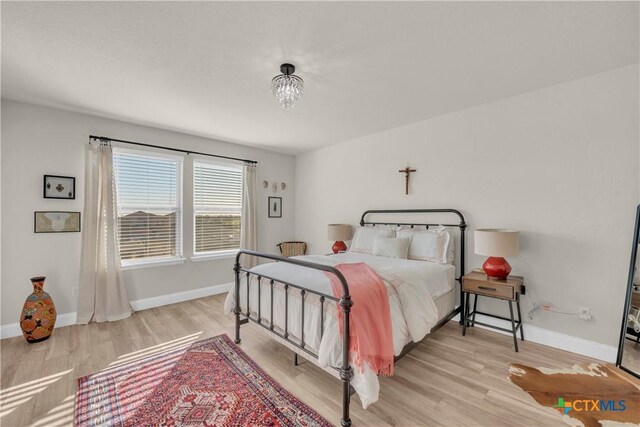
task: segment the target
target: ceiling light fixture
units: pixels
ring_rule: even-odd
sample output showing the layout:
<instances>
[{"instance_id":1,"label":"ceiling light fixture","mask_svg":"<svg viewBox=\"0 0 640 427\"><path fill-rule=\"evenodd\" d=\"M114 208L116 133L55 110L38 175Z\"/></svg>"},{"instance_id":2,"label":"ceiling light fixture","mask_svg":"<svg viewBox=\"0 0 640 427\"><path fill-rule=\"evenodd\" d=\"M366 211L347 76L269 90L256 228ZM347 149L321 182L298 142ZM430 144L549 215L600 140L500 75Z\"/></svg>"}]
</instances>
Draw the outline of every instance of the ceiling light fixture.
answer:
<instances>
[{"instance_id":1,"label":"ceiling light fixture","mask_svg":"<svg viewBox=\"0 0 640 427\"><path fill-rule=\"evenodd\" d=\"M290 110L294 108L296 102L301 98L304 91L304 83L303 79L293 74L295 71L295 67L291 64L285 63L280 66L281 74L273 78L271 85L273 95L277 98L282 108L286 110Z\"/></svg>"}]
</instances>

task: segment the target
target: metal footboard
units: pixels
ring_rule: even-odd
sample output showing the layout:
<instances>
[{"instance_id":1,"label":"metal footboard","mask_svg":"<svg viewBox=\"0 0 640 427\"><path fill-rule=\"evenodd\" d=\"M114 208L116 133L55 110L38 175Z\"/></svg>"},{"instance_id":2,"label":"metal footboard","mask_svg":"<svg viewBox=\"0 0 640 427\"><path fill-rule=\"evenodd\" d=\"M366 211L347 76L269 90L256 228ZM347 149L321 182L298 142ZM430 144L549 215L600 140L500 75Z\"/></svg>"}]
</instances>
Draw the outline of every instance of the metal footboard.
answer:
<instances>
[{"instance_id":1,"label":"metal footboard","mask_svg":"<svg viewBox=\"0 0 640 427\"><path fill-rule=\"evenodd\" d=\"M310 294L317 296L320 303L320 341L324 332L324 305L327 300L335 302L341 307L343 315L343 343L342 366L338 370L340 378L343 383L343 413L341 421L341 426L351 426L351 420L349 416L350 392L350 384L353 374L349 364L349 340L350 314L352 302L347 281L340 271L330 266L247 250L241 250L237 253L234 266L235 278L235 306L234 310L235 320L235 343L241 343L240 326L251 321L262 327L311 356L317 359L318 355L305 344L304 332L305 312L305 298ZM333 295L329 295L303 286L253 272L241 266L240 259L243 254L250 256L277 261L326 272L335 275L341 283L342 289L342 294L339 298ZM288 328L289 324L289 288L299 289L301 299L301 333L298 341L291 338ZM284 329L282 333L274 329L273 297L274 287L278 283L284 286L285 305L284 322ZM269 323L262 318L262 300L261 296L263 280L268 281L270 296L270 303L268 308L270 312ZM258 296L257 317L252 316L250 308L250 288L252 275L257 278ZM242 312L240 296L240 291L242 275L246 280L246 312Z\"/></svg>"}]
</instances>

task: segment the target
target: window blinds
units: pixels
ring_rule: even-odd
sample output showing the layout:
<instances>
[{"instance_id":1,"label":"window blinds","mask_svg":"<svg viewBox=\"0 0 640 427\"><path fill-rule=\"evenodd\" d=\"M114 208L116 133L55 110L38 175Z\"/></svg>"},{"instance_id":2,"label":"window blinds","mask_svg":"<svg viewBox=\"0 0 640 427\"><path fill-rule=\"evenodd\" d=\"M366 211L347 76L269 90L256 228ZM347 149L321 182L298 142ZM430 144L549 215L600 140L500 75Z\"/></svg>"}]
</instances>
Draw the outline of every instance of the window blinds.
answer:
<instances>
[{"instance_id":1,"label":"window blinds","mask_svg":"<svg viewBox=\"0 0 640 427\"><path fill-rule=\"evenodd\" d=\"M202 253L240 249L240 240L243 184L242 179L242 168L235 166L219 165L195 161L194 166L194 201L195 245L194 250L195 254Z\"/></svg>"},{"instance_id":2,"label":"window blinds","mask_svg":"<svg viewBox=\"0 0 640 427\"><path fill-rule=\"evenodd\" d=\"M142 153L119 149L114 151L113 166L118 198L117 212L118 216L118 229L121 259L145 261L156 258L181 257L182 238L181 234L182 222L181 190L182 158L157 155L150 153Z\"/></svg>"}]
</instances>

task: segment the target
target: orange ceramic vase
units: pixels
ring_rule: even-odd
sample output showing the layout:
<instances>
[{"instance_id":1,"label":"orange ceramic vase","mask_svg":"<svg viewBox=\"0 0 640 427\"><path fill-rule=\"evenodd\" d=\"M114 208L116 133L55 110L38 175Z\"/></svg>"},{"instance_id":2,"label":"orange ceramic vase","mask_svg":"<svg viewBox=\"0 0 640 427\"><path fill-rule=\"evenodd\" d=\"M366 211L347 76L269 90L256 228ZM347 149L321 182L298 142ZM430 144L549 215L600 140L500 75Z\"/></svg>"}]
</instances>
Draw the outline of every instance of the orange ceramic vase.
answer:
<instances>
[{"instance_id":1,"label":"orange ceramic vase","mask_svg":"<svg viewBox=\"0 0 640 427\"><path fill-rule=\"evenodd\" d=\"M33 293L27 298L23 307L20 324L24 337L29 343L33 343L46 340L50 337L54 329L56 318L56 310L52 299L48 293L43 290L45 278L44 276L30 278L33 285Z\"/></svg>"}]
</instances>

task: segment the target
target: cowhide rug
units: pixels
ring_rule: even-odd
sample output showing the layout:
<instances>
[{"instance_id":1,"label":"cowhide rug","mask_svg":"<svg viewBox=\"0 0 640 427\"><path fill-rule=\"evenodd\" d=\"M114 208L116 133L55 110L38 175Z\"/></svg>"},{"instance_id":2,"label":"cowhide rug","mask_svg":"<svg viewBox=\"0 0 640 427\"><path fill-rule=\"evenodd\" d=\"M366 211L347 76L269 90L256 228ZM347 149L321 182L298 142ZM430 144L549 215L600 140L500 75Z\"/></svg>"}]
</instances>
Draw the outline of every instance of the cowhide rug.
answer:
<instances>
[{"instance_id":1,"label":"cowhide rug","mask_svg":"<svg viewBox=\"0 0 640 427\"><path fill-rule=\"evenodd\" d=\"M557 369L535 368L519 364L511 364L509 380L531 395L541 405L553 408L563 414L563 420L570 425L592 427L631 425L640 425L640 381L614 367L604 366L594 363L587 366L576 365L568 369Z\"/></svg>"}]
</instances>

